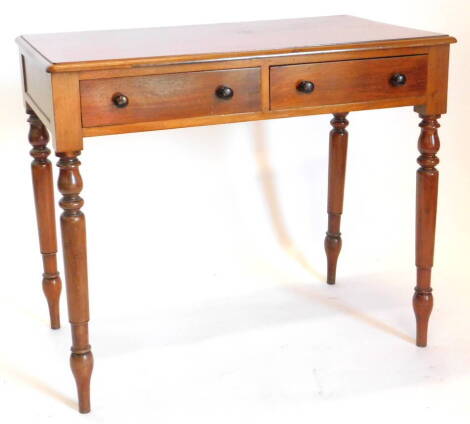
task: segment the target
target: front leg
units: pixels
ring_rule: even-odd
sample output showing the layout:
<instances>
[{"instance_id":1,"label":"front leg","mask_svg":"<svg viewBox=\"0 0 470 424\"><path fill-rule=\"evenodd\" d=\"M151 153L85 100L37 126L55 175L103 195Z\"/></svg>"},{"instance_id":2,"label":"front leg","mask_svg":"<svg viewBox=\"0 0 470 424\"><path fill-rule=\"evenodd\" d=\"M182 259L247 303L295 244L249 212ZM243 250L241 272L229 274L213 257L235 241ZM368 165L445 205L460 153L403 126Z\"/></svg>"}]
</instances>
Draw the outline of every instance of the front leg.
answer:
<instances>
[{"instance_id":1,"label":"front leg","mask_svg":"<svg viewBox=\"0 0 470 424\"><path fill-rule=\"evenodd\" d=\"M79 412L84 413L90 412L90 382L93 366L93 356L90 348L88 336L89 309L87 271L85 215L81 211L84 202L80 195L82 188L82 181L79 169L80 162L77 157L80 152L58 153L60 173L58 184L59 190L63 196L60 202L63 212L61 216L61 224L65 271L66 287L69 317L72 333L72 343L70 363L72 371L76 381L79 401Z\"/></svg>"},{"instance_id":2,"label":"front leg","mask_svg":"<svg viewBox=\"0 0 470 424\"><path fill-rule=\"evenodd\" d=\"M418 143L418 149L421 154L417 160L420 167L417 171L416 188L416 254L417 282L413 299L413 305L417 323L417 330L416 345L424 348L427 344L428 321L433 307L433 298L431 284L431 271L433 264L438 185L438 170L434 167L440 162L436 155L440 146L438 132L440 115L419 115L423 119L420 124L421 132Z\"/></svg>"}]
</instances>

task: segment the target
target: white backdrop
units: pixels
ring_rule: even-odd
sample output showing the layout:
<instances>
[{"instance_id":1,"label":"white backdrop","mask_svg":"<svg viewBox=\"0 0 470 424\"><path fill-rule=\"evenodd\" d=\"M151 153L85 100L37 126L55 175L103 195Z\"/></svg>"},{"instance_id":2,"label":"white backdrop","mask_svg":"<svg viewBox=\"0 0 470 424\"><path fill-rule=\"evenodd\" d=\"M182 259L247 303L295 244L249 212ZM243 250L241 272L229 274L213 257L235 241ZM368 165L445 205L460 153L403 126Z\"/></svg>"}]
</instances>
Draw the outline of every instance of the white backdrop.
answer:
<instances>
[{"instance_id":1,"label":"white backdrop","mask_svg":"<svg viewBox=\"0 0 470 424\"><path fill-rule=\"evenodd\" d=\"M0 316L3 343L0 352L0 421L7 423L33 422L153 422L170 423L311 422L315 419L336 423L356 416L366 423L418 417L431 421L468 422L470 377L470 274L468 266L469 204L468 132L470 51L468 47L470 11L467 0L396 0L389 4L366 0L325 2L251 2L223 3L204 0L182 3L103 1L10 3L1 27L0 178L3 203L0 213L2 273ZM54 332L48 329L47 310L40 284L41 264L37 240L30 177L26 118L22 108L17 53L13 38L22 33L72 31L239 21L346 13L389 23L451 34L460 42L452 46L448 114L441 119L440 192L434 279L435 307L431 320L429 348L414 347L414 318L410 304L414 285L414 199L419 117L409 108L351 113L344 216L342 225L343 243L335 288L324 284L326 265L323 244L326 220L327 151L330 116L317 116L86 139L81 160L88 231L91 314L90 333L96 363L92 381L92 414L82 417L76 411L74 383L68 365L70 339L64 293L62 297L62 330Z\"/></svg>"}]
</instances>

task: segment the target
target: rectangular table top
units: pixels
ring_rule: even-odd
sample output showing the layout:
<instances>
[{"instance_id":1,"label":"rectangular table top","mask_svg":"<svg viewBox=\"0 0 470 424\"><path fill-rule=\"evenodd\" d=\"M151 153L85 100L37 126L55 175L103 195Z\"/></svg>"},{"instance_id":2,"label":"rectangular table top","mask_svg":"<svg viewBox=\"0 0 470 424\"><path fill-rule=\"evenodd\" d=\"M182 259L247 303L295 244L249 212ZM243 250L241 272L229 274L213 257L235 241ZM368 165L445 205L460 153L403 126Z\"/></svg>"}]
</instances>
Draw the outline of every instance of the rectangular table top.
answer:
<instances>
[{"instance_id":1,"label":"rectangular table top","mask_svg":"<svg viewBox=\"0 0 470 424\"><path fill-rule=\"evenodd\" d=\"M452 42L447 35L386 24L346 15L335 16L249 22L169 27L60 33L52 34L24 35L18 38L18 43L27 42L51 64L50 71L62 71L86 69L86 64L100 62L111 62L136 59L155 59L160 61L164 59L193 60L216 59L229 57L254 56L337 49L342 49L359 44L393 46L395 41L398 47L409 45L430 44L440 38Z\"/></svg>"}]
</instances>

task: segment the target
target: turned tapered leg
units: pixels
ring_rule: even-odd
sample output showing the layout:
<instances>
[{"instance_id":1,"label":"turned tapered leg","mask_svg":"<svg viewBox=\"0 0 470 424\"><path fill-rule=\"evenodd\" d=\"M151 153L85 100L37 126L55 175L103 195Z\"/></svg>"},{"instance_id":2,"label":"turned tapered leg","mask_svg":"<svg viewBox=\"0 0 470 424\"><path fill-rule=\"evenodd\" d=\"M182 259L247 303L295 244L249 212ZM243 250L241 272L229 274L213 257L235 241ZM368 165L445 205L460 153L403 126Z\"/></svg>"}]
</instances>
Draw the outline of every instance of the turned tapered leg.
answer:
<instances>
[{"instance_id":1,"label":"turned tapered leg","mask_svg":"<svg viewBox=\"0 0 470 424\"><path fill-rule=\"evenodd\" d=\"M59 303L62 283L58 272L56 255L57 253L57 247L52 170L51 163L48 159L50 151L47 147L49 136L47 130L32 109L28 106L26 111L29 116L28 120L30 127L28 138L32 147L30 154L34 158L31 165L33 186L40 246L40 250L43 258L43 274L42 287L48 303L51 329L56 329L60 328L60 322Z\"/></svg>"},{"instance_id":2,"label":"turned tapered leg","mask_svg":"<svg viewBox=\"0 0 470 424\"><path fill-rule=\"evenodd\" d=\"M434 167L440 162L436 155L440 146L438 132L439 124L437 120L441 115L420 115L422 120L420 124L421 132L418 143L418 148L420 155L417 160L420 167L417 171L416 188L416 254L417 282L413 299L413 304L417 325L416 345L424 348L427 344L428 321L433 307L433 300L431 284L431 270L433 263L437 203L438 187L438 170Z\"/></svg>"},{"instance_id":3,"label":"turned tapered leg","mask_svg":"<svg viewBox=\"0 0 470 424\"><path fill-rule=\"evenodd\" d=\"M79 169L80 162L77 157L80 152L58 153L59 159L58 165L60 169L58 184L59 190L63 196L60 202L63 212L61 216L61 224L64 258L67 299L69 316L72 333L72 343L70 363L72 371L76 381L79 401L79 409L82 414L90 411L90 382L93 366L93 356L90 348L88 336L89 307L88 294L86 241L85 217L81 210L84 202L80 195L82 188L82 181Z\"/></svg>"},{"instance_id":4,"label":"turned tapered leg","mask_svg":"<svg viewBox=\"0 0 470 424\"><path fill-rule=\"evenodd\" d=\"M331 121L333 128L330 133L329 152L328 194L328 231L327 231L324 244L327 258L327 284L335 284L337 260L341 249L342 243L340 228L340 223L343 206L345 176L348 138L348 134L346 129L348 122L346 118L347 113L336 113Z\"/></svg>"}]
</instances>

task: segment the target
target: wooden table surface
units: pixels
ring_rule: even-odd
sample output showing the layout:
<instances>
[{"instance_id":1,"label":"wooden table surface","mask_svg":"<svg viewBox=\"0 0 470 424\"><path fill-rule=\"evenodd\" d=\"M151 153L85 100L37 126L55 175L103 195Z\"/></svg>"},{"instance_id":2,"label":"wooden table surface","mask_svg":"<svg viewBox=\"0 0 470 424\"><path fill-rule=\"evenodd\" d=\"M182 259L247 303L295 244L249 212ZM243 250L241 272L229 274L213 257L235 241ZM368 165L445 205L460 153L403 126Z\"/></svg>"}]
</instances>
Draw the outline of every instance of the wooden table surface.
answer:
<instances>
[{"instance_id":1,"label":"wooden table surface","mask_svg":"<svg viewBox=\"0 0 470 424\"><path fill-rule=\"evenodd\" d=\"M218 58L227 57L290 53L337 47L352 44L371 44L379 42L382 46L387 41L396 41L395 45L411 45L418 39L430 38L429 43L435 42L431 39L447 37L442 34L386 24L346 15L279 20L154 28L77 32L21 36L53 65L53 70L87 69L86 62L109 61L150 58L166 59L178 57L190 60L209 56ZM72 66L81 62L85 62L78 66Z\"/></svg>"}]
</instances>

